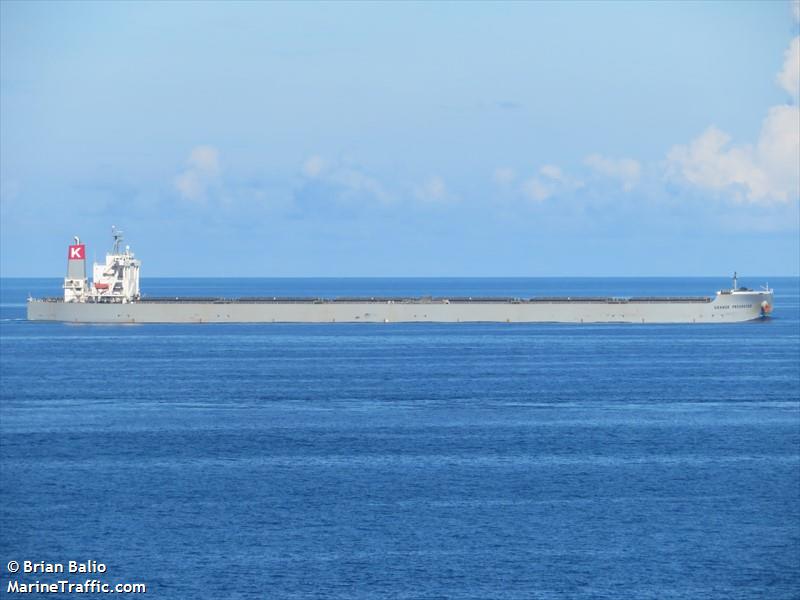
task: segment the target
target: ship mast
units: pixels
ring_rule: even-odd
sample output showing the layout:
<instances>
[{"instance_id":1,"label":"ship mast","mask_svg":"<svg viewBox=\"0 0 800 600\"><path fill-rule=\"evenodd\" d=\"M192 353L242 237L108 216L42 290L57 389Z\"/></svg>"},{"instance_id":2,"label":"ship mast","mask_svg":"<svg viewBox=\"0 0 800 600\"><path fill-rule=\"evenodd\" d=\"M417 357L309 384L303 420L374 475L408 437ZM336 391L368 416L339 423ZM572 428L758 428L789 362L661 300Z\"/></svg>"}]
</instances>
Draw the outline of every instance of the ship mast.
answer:
<instances>
[{"instance_id":1,"label":"ship mast","mask_svg":"<svg viewBox=\"0 0 800 600\"><path fill-rule=\"evenodd\" d=\"M113 243L112 254L120 254L120 247L123 240L123 231L116 228L116 226L112 225L112 231Z\"/></svg>"}]
</instances>

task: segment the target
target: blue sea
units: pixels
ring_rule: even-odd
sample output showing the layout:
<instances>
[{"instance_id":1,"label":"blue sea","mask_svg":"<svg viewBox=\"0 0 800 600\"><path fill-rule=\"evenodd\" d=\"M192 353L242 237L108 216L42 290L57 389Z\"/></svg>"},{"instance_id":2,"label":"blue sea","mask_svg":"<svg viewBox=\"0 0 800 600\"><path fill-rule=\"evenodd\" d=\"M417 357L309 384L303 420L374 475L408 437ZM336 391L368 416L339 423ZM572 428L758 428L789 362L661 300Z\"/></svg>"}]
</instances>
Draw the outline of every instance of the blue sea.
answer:
<instances>
[{"instance_id":1,"label":"blue sea","mask_svg":"<svg viewBox=\"0 0 800 600\"><path fill-rule=\"evenodd\" d=\"M60 295L59 279L3 279L0 283L0 586L5 594L10 582L98 581L147 584L146 598L191 599L250 598L800 599L800 280L772 278L776 294L773 319L725 325L400 324L300 324L76 325L24 321L25 297ZM690 279L143 279L142 288L151 295L253 296L504 295L711 295L729 280ZM100 561L107 572L93 575L9 574L7 561ZM741 282L756 287L764 277Z\"/></svg>"}]
</instances>

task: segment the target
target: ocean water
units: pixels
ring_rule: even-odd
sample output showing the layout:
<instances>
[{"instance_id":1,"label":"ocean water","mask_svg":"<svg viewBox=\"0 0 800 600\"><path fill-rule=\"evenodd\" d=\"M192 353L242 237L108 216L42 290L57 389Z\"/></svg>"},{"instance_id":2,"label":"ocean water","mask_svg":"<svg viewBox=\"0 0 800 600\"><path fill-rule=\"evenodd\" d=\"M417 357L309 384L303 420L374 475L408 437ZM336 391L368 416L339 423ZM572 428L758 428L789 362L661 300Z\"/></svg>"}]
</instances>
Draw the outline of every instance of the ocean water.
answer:
<instances>
[{"instance_id":1,"label":"ocean water","mask_svg":"<svg viewBox=\"0 0 800 600\"><path fill-rule=\"evenodd\" d=\"M147 584L146 598L660 598L800 598L800 281L778 277L773 319L725 325L577 325L467 324L73 325L24 321L24 297L60 294L58 279L3 279L0 285L0 584L4 594L10 581L96 580ZM730 282L712 279L250 279L144 279L143 289L153 295L606 295L709 295ZM107 573L87 575L9 574L9 561L98 561L107 565Z\"/></svg>"}]
</instances>

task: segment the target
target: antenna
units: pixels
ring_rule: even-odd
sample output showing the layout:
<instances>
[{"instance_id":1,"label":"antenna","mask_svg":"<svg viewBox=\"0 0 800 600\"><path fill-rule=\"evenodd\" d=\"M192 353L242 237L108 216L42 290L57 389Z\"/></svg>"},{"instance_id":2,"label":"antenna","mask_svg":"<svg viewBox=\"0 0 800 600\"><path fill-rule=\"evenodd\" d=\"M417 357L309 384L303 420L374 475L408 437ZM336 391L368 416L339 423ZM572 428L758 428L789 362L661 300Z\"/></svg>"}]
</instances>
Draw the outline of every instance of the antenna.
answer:
<instances>
[{"instance_id":1,"label":"antenna","mask_svg":"<svg viewBox=\"0 0 800 600\"><path fill-rule=\"evenodd\" d=\"M123 232L115 227L117 226L112 225L112 231L113 243L112 254L120 254L120 246L123 239Z\"/></svg>"},{"instance_id":2,"label":"antenna","mask_svg":"<svg viewBox=\"0 0 800 600\"><path fill-rule=\"evenodd\" d=\"M738 288L737 276L737 272L734 272L733 279L733 291L736 291Z\"/></svg>"}]
</instances>

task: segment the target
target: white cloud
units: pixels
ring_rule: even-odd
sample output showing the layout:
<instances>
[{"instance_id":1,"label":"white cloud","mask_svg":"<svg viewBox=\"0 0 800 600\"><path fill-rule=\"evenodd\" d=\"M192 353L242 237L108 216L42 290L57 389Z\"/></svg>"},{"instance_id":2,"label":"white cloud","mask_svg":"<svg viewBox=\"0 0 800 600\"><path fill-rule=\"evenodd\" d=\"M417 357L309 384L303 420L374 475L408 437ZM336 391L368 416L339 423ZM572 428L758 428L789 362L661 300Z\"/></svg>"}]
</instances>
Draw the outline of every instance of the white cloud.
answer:
<instances>
[{"instance_id":1,"label":"white cloud","mask_svg":"<svg viewBox=\"0 0 800 600\"><path fill-rule=\"evenodd\" d=\"M433 176L426 180L422 185L415 188L415 196L420 200L431 203L440 203L454 200L449 192L443 179L438 176Z\"/></svg>"},{"instance_id":2,"label":"white cloud","mask_svg":"<svg viewBox=\"0 0 800 600\"><path fill-rule=\"evenodd\" d=\"M800 94L800 36L796 36L791 42L785 53L783 67L781 71L777 76L777 81L782 88L788 92L796 103Z\"/></svg>"},{"instance_id":3,"label":"white cloud","mask_svg":"<svg viewBox=\"0 0 800 600\"><path fill-rule=\"evenodd\" d=\"M534 177L524 182L522 186L523 193L530 199L538 202L542 202L550 197L555 193L555 189L551 186L547 185L538 178Z\"/></svg>"},{"instance_id":4,"label":"white cloud","mask_svg":"<svg viewBox=\"0 0 800 600\"><path fill-rule=\"evenodd\" d=\"M628 158L614 159L597 154L593 154L585 158L584 163L598 173L604 176L619 180L623 188L626 192L632 190L639 180L641 172L641 167L638 161Z\"/></svg>"},{"instance_id":5,"label":"white cloud","mask_svg":"<svg viewBox=\"0 0 800 600\"><path fill-rule=\"evenodd\" d=\"M548 165L541 166L540 173L546 177L558 181L563 181L564 177L562 172L560 168L554 165Z\"/></svg>"},{"instance_id":6,"label":"white cloud","mask_svg":"<svg viewBox=\"0 0 800 600\"><path fill-rule=\"evenodd\" d=\"M800 113L797 106L777 106L771 108L763 124L757 144L753 146L749 144L730 145L731 137L719 129L711 127L687 145L679 145L672 148L667 156L670 174L698 187L721 192L730 189L737 199L752 202L790 201L800 196Z\"/></svg>"},{"instance_id":7,"label":"white cloud","mask_svg":"<svg viewBox=\"0 0 800 600\"><path fill-rule=\"evenodd\" d=\"M800 23L800 0L792 0L792 8L793 16L795 21Z\"/></svg>"},{"instance_id":8,"label":"white cloud","mask_svg":"<svg viewBox=\"0 0 800 600\"><path fill-rule=\"evenodd\" d=\"M754 164L752 147L746 146L726 148L731 139L729 135L715 127L711 127L687 145L679 145L672 148L668 155L671 171L694 185L719 191L734 185L739 185L750 189L750 195L756 198L761 198L765 185L764 173Z\"/></svg>"},{"instance_id":9,"label":"white cloud","mask_svg":"<svg viewBox=\"0 0 800 600\"><path fill-rule=\"evenodd\" d=\"M555 195L577 189L583 186L582 182L567 177L558 166L549 164L541 167L537 175L526 180L522 185L522 192L527 198L536 202L542 202Z\"/></svg>"},{"instance_id":10,"label":"white cloud","mask_svg":"<svg viewBox=\"0 0 800 600\"><path fill-rule=\"evenodd\" d=\"M758 158L767 176L773 192L777 198L789 200L793 197L796 201L800 195L800 109L796 104L772 107L764 121L756 150Z\"/></svg>"},{"instance_id":11,"label":"white cloud","mask_svg":"<svg viewBox=\"0 0 800 600\"><path fill-rule=\"evenodd\" d=\"M301 171L304 178L309 182L314 182L318 186L322 186L319 192L322 196L346 203L354 203L375 201L384 205L394 204L404 193L386 186L382 181L361 169L345 161L331 160L318 155L312 155L303 163ZM418 201L433 204L443 204L457 201L441 176L433 175L417 185L407 184L403 186L406 197L410 195Z\"/></svg>"},{"instance_id":12,"label":"white cloud","mask_svg":"<svg viewBox=\"0 0 800 600\"><path fill-rule=\"evenodd\" d=\"M510 185L513 181L515 177L515 173L513 169L506 167L499 167L494 170L493 175L493 179L497 184L502 186L506 186Z\"/></svg>"},{"instance_id":13,"label":"white cloud","mask_svg":"<svg viewBox=\"0 0 800 600\"><path fill-rule=\"evenodd\" d=\"M344 188L348 194L357 194L362 193L373 197L381 202L386 203L390 202L390 196L378 180L358 170L351 168L343 168L336 171L331 177L330 181L338 184Z\"/></svg>"},{"instance_id":14,"label":"white cloud","mask_svg":"<svg viewBox=\"0 0 800 600\"><path fill-rule=\"evenodd\" d=\"M779 84L791 94L796 104L771 107L764 121L756 144L731 144L731 136L712 126L688 144L674 146L667 155L669 175L698 187L720 192L730 192L738 200L754 203L791 202L800 198L800 109L797 105L800 73L800 36L791 41L783 67L777 78Z\"/></svg>"},{"instance_id":15,"label":"white cloud","mask_svg":"<svg viewBox=\"0 0 800 600\"><path fill-rule=\"evenodd\" d=\"M316 155L308 158L303 165L303 172L307 177L314 178L318 177L326 167L328 163L321 157Z\"/></svg>"},{"instance_id":16,"label":"white cloud","mask_svg":"<svg viewBox=\"0 0 800 600\"><path fill-rule=\"evenodd\" d=\"M204 199L208 189L218 181L220 174L219 153L213 146L202 145L193 148L187 161L187 168L174 178L174 185L183 198L195 201Z\"/></svg>"},{"instance_id":17,"label":"white cloud","mask_svg":"<svg viewBox=\"0 0 800 600\"><path fill-rule=\"evenodd\" d=\"M339 197L343 199L350 199L357 196L367 196L384 204L388 204L392 202L393 197L377 179L354 167L329 160L317 155L308 158L303 164L302 171L305 177L336 188Z\"/></svg>"}]
</instances>

